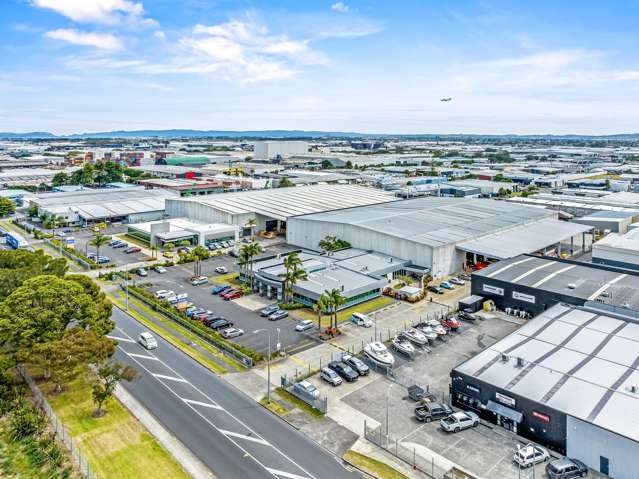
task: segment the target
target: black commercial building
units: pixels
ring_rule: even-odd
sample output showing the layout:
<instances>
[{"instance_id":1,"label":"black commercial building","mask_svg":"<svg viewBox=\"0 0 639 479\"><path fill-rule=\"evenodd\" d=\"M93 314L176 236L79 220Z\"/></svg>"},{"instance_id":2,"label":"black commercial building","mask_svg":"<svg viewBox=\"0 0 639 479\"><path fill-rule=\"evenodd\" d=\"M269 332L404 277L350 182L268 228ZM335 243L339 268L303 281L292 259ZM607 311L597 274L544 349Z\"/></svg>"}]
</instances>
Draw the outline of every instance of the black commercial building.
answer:
<instances>
[{"instance_id":1,"label":"black commercial building","mask_svg":"<svg viewBox=\"0 0 639 479\"><path fill-rule=\"evenodd\" d=\"M581 262L545 256L523 255L501 261L472 274L472 294L492 300L499 309L523 310L534 316L559 303L582 306L589 301L593 301L617 307L639 310L639 272L611 266Z\"/></svg>"},{"instance_id":2,"label":"black commercial building","mask_svg":"<svg viewBox=\"0 0 639 479\"><path fill-rule=\"evenodd\" d=\"M636 479L639 468L639 428L636 421L639 416L639 387L634 383L639 377L639 320L614 313L606 306L591 301L585 308L559 303L526 323L518 330L455 367L451 372L450 392L454 406L475 412L482 418L556 451L581 460L590 467L618 479Z\"/></svg>"}]
</instances>

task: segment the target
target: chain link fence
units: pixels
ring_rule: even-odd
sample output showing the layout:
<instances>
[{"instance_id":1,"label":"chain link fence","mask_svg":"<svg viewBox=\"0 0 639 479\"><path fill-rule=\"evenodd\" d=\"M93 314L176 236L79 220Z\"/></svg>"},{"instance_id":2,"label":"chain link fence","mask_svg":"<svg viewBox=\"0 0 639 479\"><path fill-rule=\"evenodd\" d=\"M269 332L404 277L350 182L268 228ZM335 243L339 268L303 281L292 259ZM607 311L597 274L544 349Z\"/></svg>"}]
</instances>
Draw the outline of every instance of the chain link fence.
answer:
<instances>
[{"instance_id":1,"label":"chain link fence","mask_svg":"<svg viewBox=\"0 0 639 479\"><path fill-rule=\"evenodd\" d=\"M47 417L49 422L57 437L64 445L69 452L73 460L83 477L87 479L99 479L99 477L92 469L88 460L82 453L80 447L63 424L55 414L48 402L41 392L34 380L26 371L23 367L18 366L18 371L29 387L32 396L36 405Z\"/></svg>"},{"instance_id":2,"label":"chain link fence","mask_svg":"<svg viewBox=\"0 0 639 479\"><path fill-rule=\"evenodd\" d=\"M281 376L281 387L291 394L295 396L309 405L314 408L318 410L324 414L326 414L328 410L328 400L326 397L322 398L313 398L308 395L303 393L302 391L298 391L295 387L295 382L291 381L285 376Z\"/></svg>"}]
</instances>

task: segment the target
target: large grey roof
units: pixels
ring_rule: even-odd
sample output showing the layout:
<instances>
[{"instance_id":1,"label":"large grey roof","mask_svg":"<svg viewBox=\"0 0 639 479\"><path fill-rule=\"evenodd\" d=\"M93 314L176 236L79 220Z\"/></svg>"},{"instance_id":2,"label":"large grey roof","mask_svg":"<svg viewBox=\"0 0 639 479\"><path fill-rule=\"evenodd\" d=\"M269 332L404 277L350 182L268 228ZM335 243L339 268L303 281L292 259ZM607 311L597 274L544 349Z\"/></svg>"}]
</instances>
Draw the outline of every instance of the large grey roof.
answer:
<instances>
[{"instance_id":1,"label":"large grey roof","mask_svg":"<svg viewBox=\"0 0 639 479\"><path fill-rule=\"evenodd\" d=\"M502 201L482 199L426 197L395 202L300 216L302 220L347 224L424 244L435 247L480 237L509 229L530 222L535 222L545 218L556 218L556 212L538 208L516 205Z\"/></svg>"},{"instance_id":2,"label":"large grey roof","mask_svg":"<svg viewBox=\"0 0 639 479\"><path fill-rule=\"evenodd\" d=\"M176 199L176 201L202 204L230 214L256 214L285 221L292 216L350 207L396 201L395 197L388 193L380 190L354 185L314 185L249 191L216 195L204 197L200 196Z\"/></svg>"},{"instance_id":3,"label":"large grey roof","mask_svg":"<svg viewBox=\"0 0 639 479\"><path fill-rule=\"evenodd\" d=\"M639 394L631 392L631 385L639 385L639 324L609 316L602 312L571 307L560 303L528 322L518 330L455 368L457 372L476 378L499 388L544 404L556 410L591 423L634 440L639 440ZM516 357L524 359L523 368L516 365ZM501 353L508 355L508 361L501 361Z\"/></svg>"}]
</instances>

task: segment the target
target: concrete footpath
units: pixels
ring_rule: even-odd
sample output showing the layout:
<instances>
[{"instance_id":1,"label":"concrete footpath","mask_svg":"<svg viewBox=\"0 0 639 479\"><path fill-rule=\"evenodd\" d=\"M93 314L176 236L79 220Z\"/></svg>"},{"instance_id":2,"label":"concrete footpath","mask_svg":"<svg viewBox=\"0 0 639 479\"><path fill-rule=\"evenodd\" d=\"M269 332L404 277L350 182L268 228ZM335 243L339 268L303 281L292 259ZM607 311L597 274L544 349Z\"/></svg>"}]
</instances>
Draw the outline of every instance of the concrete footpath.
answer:
<instances>
[{"instance_id":1,"label":"concrete footpath","mask_svg":"<svg viewBox=\"0 0 639 479\"><path fill-rule=\"evenodd\" d=\"M206 466L187 448L158 422L147 409L143 406L123 387L118 385L115 390L115 396L140 422L158 441L173 457L183 468L191 476L196 479L218 479L207 466Z\"/></svg>"}]
</instances>

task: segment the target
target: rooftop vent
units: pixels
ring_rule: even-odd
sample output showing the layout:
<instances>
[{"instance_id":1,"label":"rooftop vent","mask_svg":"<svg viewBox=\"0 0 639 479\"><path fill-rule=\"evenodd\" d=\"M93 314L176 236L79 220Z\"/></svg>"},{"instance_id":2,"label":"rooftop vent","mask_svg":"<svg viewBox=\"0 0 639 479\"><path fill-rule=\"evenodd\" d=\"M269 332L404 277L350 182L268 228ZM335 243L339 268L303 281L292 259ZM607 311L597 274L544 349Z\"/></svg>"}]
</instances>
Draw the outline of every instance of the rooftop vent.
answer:
<instances>
[{"instance_id":1,"label":"rooftop vent","mask_svg":"<svg viewBox=\"0 0 639 479\"><path fill-rule=\"evenodd\" d=\"M523 368L525 364L525 362L523 358L521 357L517 357L516 366L516 367L521 368Z\"/></svg>"},{"instance_id":2,"label":"rooftop vent","mask_svg":"<svg viewBox=\"0 0 639 479\"><path fill-rule=\"evenodd\" d=\"M509 358L507 354L502 353L500 358L502 362L508 362Z\"/></svg>"},{"instance_id":3,"label":"rooftop vent","mask_svg":"<svg viewBox=\"0 0 639 479\"><path fill-rule=\"evenodd\" d=\"M630 385L629 390L630 392L635 394L639 393L639 385L635 384L631 384L633 385Z\"/></svg>"},{"instance_id":4,"label":"rooftop vent","mask_svg":"<svg viewBox=\"0 0 639 479\"><path fill-rule=\"evenodd\" d=\"M567 283L567 288L570 289L576 289L577 285L573 283L569 283L568 285Z\"/></svg>"}]
</instances>

